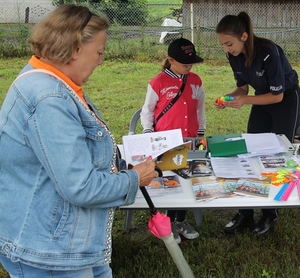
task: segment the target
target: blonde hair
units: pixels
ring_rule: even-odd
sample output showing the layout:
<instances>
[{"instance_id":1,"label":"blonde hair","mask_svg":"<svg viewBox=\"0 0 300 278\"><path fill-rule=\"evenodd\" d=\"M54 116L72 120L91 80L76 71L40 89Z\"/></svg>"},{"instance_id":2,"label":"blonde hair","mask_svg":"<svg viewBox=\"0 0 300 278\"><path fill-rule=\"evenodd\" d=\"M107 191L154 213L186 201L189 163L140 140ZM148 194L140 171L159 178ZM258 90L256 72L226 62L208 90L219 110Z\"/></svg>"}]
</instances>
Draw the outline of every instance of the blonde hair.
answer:
<instances>
[{"instance_id":1,"label":"blonde hair","mask_svg":"<svg viewBox=\"0 0 300 278\"><path fill-rule=\"evenodd\" d=\"M98 15L91 12L87 7L70 4L66 4L60 6L39 22L33 27L29 41L33 53L39 57L44 57L59 63L68 64L71 60L72 54L77 48L93 39L95 35L101 31L109 29L109 19L104 15Z\"/></svg>"}]
</instances>

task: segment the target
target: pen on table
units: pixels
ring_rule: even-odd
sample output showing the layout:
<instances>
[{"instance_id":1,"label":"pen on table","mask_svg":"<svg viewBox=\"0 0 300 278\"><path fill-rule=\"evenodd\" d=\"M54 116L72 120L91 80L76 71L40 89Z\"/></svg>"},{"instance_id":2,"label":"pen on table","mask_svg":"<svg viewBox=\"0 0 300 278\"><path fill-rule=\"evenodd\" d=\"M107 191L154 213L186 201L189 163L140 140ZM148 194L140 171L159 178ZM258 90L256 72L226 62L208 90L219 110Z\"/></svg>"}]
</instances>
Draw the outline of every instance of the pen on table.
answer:
<instances>
[{"instance_id":1,"label":"pen on table","mask_svg":"<svg viewBox=\"0 0 300 278\"><path fill-rule=\"evenodd\" d=\"M241 137L232 137L234 138L229 138L225 139L226 143L228 141L235 141L240 140L243 138Z\"/></svg>"}]
</instances>

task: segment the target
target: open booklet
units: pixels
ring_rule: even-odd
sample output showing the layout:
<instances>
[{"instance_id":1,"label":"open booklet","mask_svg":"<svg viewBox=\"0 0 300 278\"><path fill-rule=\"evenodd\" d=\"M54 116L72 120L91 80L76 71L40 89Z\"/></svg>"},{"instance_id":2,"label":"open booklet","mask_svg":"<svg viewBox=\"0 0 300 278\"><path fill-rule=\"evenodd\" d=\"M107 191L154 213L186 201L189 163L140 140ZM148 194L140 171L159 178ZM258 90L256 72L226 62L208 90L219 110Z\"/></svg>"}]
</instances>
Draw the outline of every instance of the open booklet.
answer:
<instances>
[{"instance_id":1,"label":"open booklet","mask_svg":"<svg viewBox=\"0 0 300 278\"><path fill-rule=\"evenodd\" d=\"M181 129L176 129L172 130L141 134L136 134L124 136L122 137L124 153L125 159L127 164L135 165L142 162L146 160L151 156L153 160L155 160L157 165L162 171L179 169L185 167L187 163L188 150L191 142L184 142L183 139Z\"/></svg>"}]
</instances>

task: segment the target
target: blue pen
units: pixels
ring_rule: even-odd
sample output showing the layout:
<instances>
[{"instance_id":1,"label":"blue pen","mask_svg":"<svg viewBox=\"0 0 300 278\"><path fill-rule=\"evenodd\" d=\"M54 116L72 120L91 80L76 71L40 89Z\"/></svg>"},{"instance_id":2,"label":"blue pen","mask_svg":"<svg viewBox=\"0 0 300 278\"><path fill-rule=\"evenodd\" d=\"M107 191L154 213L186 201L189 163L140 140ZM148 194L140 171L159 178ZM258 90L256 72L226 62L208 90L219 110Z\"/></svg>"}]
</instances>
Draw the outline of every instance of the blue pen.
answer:
<instances>
[{"instance_id":1,"label":"blue pen","mask_svg":"<svg viewBox=\"0 0 300 278\"><path fill-rule=\"evenodd\" d=\"M287 183L283 184L283 185L282 187L274 198L274 200L280 201L281 199L281 198L285 192L288 187L289 183L288 181Z\"/></svg>"},{"instance_id":2,"label":"blue pen","mask_svg":"<svg viewBox=\"0 0 300 278\"><path fill-rule=\"evenodd\" d=\"M234 137L225 139L224 141L228 142L229 141L237 141L242 139L242 137L238 136L240 137Z\"/></svg>"}]
</instances>

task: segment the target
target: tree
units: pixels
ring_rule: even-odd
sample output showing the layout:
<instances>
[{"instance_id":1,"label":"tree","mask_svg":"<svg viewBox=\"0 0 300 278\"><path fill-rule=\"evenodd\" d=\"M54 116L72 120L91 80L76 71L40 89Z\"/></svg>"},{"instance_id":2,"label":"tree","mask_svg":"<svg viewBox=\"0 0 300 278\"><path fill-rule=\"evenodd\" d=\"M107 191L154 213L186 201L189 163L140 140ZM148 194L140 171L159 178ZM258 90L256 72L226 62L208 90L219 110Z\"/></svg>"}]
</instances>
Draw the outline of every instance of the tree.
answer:
<instances>
[{"instance_id":1,"label":"tree","mask_svg":"<svg viewBox=\"0 0 300 278\"><path fill-rule=\"evenodd\" d=\"M147 0L117 0L119 1L113 0L76 0L78 1L70 0L53 0L53 5L60 5L70 3L79 3L77 4L84 3L91 4L91 9L95 11L102 12L107 15L111 23L123 26L140 26L146 24L147 10L147 5L146 7Z\"/></svg>"},{"instance_id":2,"label":"tree","mask_svg":"<svg viewBox=\"0 0 300 278\"><path fill-rule=\"evenodd\" d=\"M142 2L146 3L146 1L142 1L136 0L137 1L123 0L91 0L76 0L78 1L70 0L54 0L53 3L54 4L63 5L61 4L74 3L96 3L107 2L105 3L113 2L117 3L118 2L124 3L137 2Z\"/></svg>"}]
</instances>

